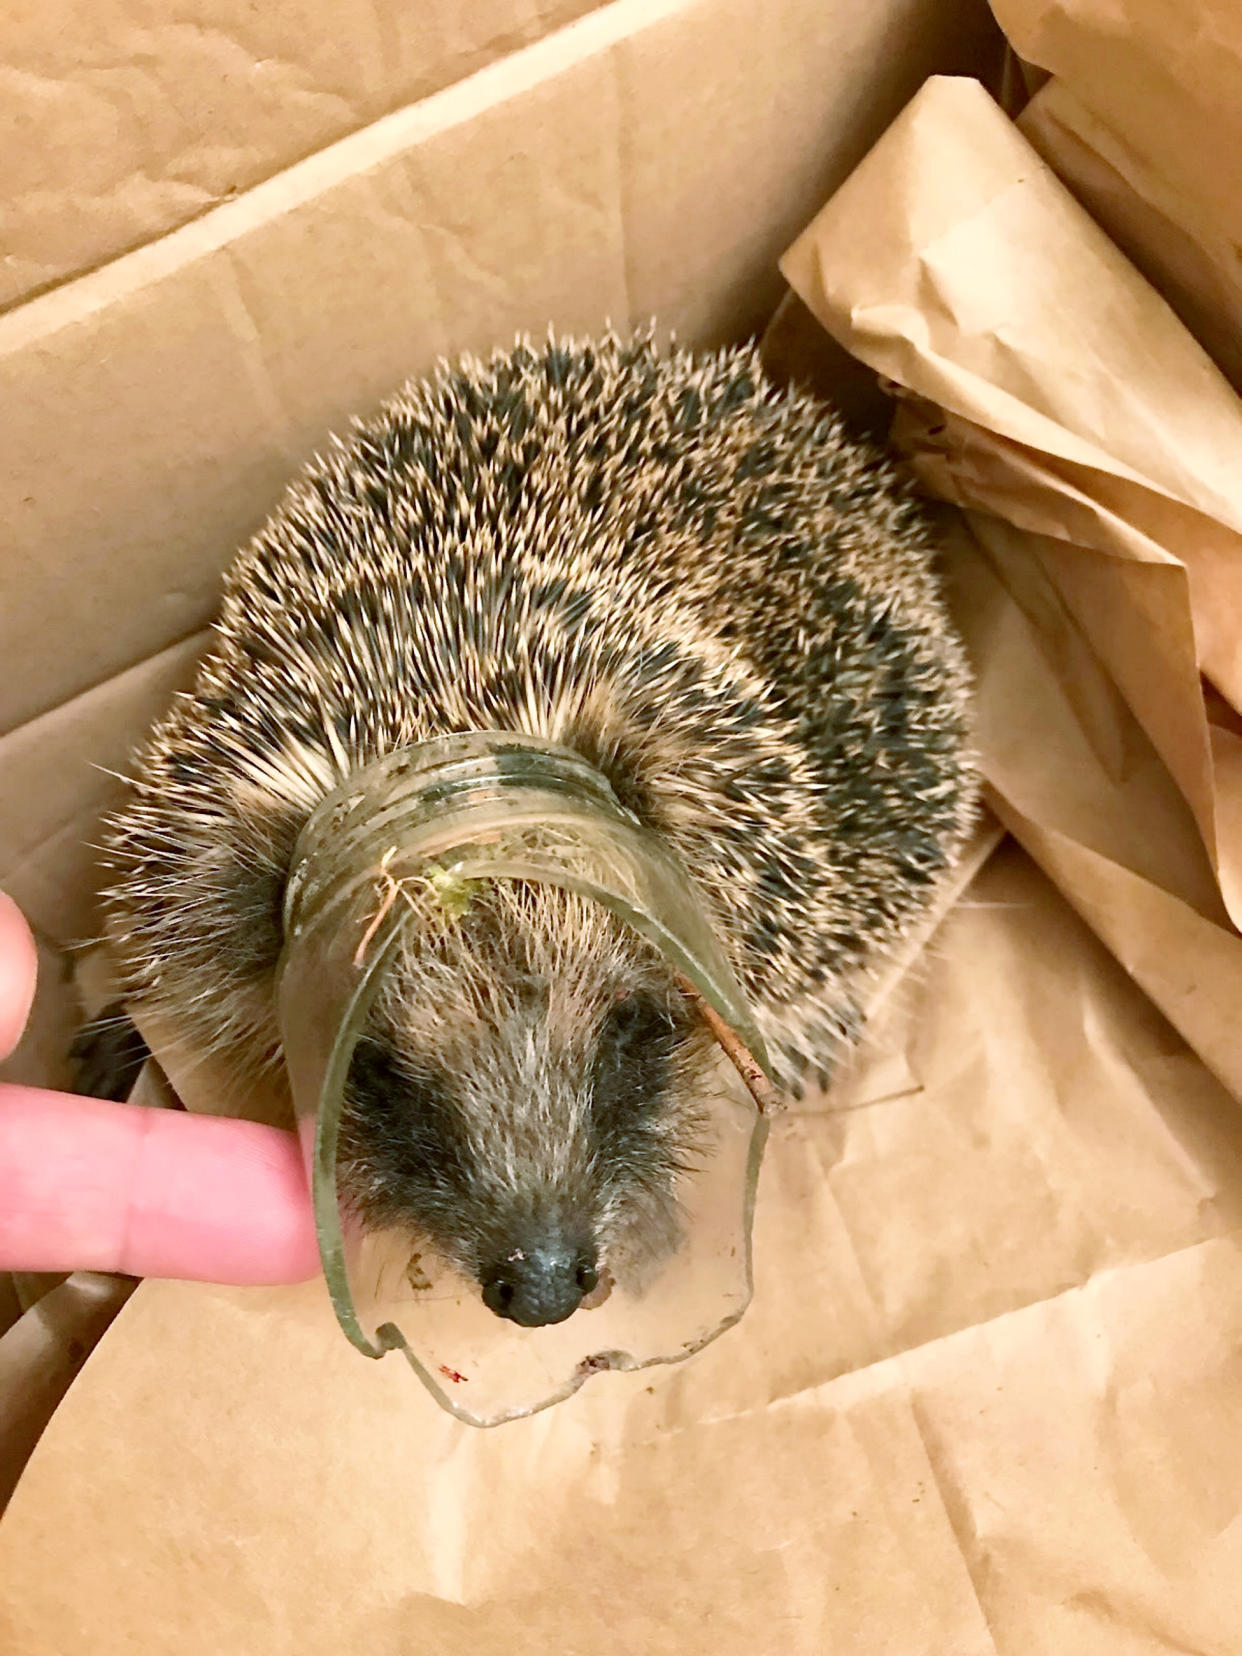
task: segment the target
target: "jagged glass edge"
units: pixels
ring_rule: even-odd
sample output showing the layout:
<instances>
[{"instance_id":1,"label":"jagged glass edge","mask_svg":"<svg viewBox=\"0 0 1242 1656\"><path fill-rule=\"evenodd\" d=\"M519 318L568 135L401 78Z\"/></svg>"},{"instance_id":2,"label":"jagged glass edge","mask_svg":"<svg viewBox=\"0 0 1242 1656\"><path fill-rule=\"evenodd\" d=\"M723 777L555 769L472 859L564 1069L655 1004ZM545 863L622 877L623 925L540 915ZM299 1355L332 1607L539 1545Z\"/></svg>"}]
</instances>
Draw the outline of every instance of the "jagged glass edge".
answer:
<instances>
[{"instance_id":1,"label":"jagged glass edge","mask_svg":"<svg viewBox=\"0 0 1242 1656\"><path fill-rule=\"evenodd\" d=\"M385 933L361 977L343 1017L324 1076L317 1108L313 1156L312 1200L321 1260L332 1305L342 1330L359 1351L376 1360L399 1349L433 1398L463 1423L485 1428L533 1415L573 1395L596 1372L627 1372L685 1361L741 1321L753 1297L752 1227L757 1181L770 1124L756 1107L743 1190L742 1232L745 1297L739 1305L699 1339L673 1353L640 1359L623 1350L594 1354L607 1359L607 1368L571 1373L564 1386L536 1404L484 1419L471 1414L450 1396L417 1357L396 1325L384 1322L376 1330L378 1345L366 1336L359 1321L348 1278L340 1220L337 1160L341 1101L350 1063L384 970L411 915L400 914ZM675 937L653 917L641 913L618 895L585 880L554 876L536 865L491 858L480 864L489 877L539 881L600 902L656 944L725 1020L734 1023L736 1011ZM765 1067L762 1045L754 1057Z\"/></svg>"},{"instance_id":2,"label":"jagged glass edge","mask_svg":"<svg viewBox=\"0 0 1242 1656\"><path fill-rule=\"evenodd\" d=\"M770 1123L755 1106L743 1193L744 1300L701 1338L671 1354L642 1359L622 1350L596 1353L608 1366L570 1374L564 1386L538 1403L483 1420L458 1405L418 1359L394 1323L377 1327L378 1345L364 1334L350 1288L341 1228L337 1168L340 1116L348 1068L384 971L411 915L398 911L374 947L338 1024L316 1101L312 1156L312 1205L322 1268L337 1322L355 1349L375 1360L399 1349L438 1404L464 1423L486 1428L537 1413L575 1393L595 1372L629 1371L682 1361L700 1351L739 1321L753 1298L752 1228L755 1193ZM456 865L461 877L506 878L556 886L600 903L653 942L745 1043L762 1070L768 1071L767 1052L732 972L708 928L706 937L721 979L655 916L635 907L627 898L592 880L518 859L479 855L477 868L466 860ZM606 812L645 856L661 864L666 877L693 887L687 874L656 838L625 811ZM501 752L519 746L536 756L565 759L577 768L592 770L574 751L501 732L475 732L471 739L484 745L494 738ZM358 798L362 778L355 774L323 801L308 825L308 831L331 812L342 798ZM427 755L437 748L453 749L462 738L438 738L407 751ZM286 915L304 869L295 853L295 876L286 892ZM467 829L461 840L436 855L455 855L474 845ZM547 777L511 778L515 786L547 787ZM489 758L485 745L482 752L462 755L454 764ZM576 791L561 778L552 791ZM605 779L598 777L604 796L612 796Z\"/></svg>"}]
</instances>

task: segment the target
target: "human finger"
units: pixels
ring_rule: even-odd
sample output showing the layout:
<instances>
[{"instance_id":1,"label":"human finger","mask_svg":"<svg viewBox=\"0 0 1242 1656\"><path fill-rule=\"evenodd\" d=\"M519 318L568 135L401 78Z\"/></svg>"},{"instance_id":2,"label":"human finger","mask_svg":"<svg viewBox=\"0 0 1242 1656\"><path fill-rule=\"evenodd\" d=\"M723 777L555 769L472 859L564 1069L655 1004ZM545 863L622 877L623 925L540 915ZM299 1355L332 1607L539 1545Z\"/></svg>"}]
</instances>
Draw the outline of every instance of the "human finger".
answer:
<instances>
[{"instance_id":1,"label":"human finger","mask_svg":"<svg viewBox=\"0 0 1242 1656\"><path fill-rule=\"evenodd\" d=\"M248 1285L296 1282L315 1275L320 1264L303 1159L295 1135L253 1122L83 1098L15 1085L0 1086L0 1269L39 1271L103 1270L148 1276Z\"/></svg>"}]
</instances>

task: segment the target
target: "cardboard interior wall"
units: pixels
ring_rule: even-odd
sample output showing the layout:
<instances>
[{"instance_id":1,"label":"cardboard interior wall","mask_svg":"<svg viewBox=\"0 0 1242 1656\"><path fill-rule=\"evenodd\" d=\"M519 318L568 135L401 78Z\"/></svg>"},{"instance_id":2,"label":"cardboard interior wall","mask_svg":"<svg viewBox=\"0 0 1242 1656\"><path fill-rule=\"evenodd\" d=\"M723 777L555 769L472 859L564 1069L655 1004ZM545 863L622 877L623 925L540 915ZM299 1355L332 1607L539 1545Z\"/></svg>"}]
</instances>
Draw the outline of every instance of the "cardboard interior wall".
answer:
<instances>
[{"instance_id":1,"label":"cardboard interior wall","mask_svg":"<svg viewBox=\"0 0 1242 1656\"><path fill-rule=\"evenodd\" d=\"M485 349L523 329L586 329L656 318L691 343L740 337L762 325L781 293L776 257L931 71L994 73L1001 44L983 0L886 0L868 5L818 0L618 0L418 102L397 109L157 239L0 315L0 515L8 533L0 586L0 776L0 881L27 910L45 954L38 1014L8 1074L56 1082L69 1012L61 948L93 936L96 871L89 844L134 743L191 671L215 607L220 573L324 435L443 353ZM86 119L67 89L46 165L69 168ZM304 27L320 50L338 15L308 8ZM259 175L286 156L259 135L252 152ZM29 270L55 265L51 219ZM127 234L115 219L93 245L101 258ZM378 104L399 94L391 76L373 95ZM441 73L470 58L446 54Z\"/></svg>"},{"instance_id":2,"label":"cardboard interior wall","mask_svg":"<svg viewBox=\"0 0 1242 1656\"><path fill-rule=\"evenodd\" d=\"M144 5L99 6L92 0L71 0L52 7L9 7L4 19L5 96L0 106L0 152L5 155L4 260L0 270L0 310L95 268L183 224L386 113L428 96L596 8L600 0L424 0L295 0L261 8L240 0L202 0L190 10L163 0Z\"/></svg>"}]
</instances>

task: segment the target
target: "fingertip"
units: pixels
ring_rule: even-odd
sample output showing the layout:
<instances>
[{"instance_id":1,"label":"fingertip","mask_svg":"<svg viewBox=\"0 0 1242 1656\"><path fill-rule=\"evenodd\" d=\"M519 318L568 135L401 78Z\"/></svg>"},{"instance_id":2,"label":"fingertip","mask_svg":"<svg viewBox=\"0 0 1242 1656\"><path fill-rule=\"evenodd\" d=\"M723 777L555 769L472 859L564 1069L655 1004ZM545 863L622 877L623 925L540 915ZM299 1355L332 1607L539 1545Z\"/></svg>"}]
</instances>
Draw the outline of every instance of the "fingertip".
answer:
<instances>
[{"instance_id":1,"label":"fingertip","mask_svg":"<svg viewBox=\"0 0 1242 1656\"><path fill-rule=\"evenodd\" d=\"M255 1123L81 1097L0 1083L0 1269L27 1271L95 1270L246 1286L292 1284L313 1278L319 1271L318 1245L301 1147L294 1134Z\"/></svg>"},{"instance_id":2,"label":"fingertip","mask_svg":"<svg viewBox=\"0 0 1242 1656\"><path fill-rule=\"evenodd\" d=\"M36 945L29 926L17 904L5 893L0 890L0 1058L8 1056L21 1038L34 997L38 962Z\"/></svg>"},{"instance_id":3,"label":"fingertip","mask_svg":"<svg viewBox=\"0 0 1242 1656\"><path fill-rule=\"evenodd\" d=\"M318 1245L301 1147L294 1134L253 1122L179 1112L144 1112L146 1127L131 1194L123 1268L135 1274L255 1286L297 1283L319 1274Z\"/></svg>"}]
</instances>

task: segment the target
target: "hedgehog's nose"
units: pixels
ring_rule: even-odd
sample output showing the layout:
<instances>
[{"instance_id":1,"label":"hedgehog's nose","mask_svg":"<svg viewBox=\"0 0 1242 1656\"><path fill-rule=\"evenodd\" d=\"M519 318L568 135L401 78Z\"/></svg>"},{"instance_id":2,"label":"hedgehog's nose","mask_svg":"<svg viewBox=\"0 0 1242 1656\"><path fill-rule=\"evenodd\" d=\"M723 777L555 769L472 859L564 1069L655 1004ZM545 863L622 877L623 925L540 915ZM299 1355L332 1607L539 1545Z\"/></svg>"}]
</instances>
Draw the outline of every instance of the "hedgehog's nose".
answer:
<instances>
[{"instance_id":1,"label":"hedgehog's nose","mask_svg":"<svg viewBox=\"0 0 1242 1656\"><path fill-rule=\"evenodd\" d=\"M592 1250L556 1239L511 1248L493 1267L481 1274L483 1303L494 1313L528 1328L558 1323L568 1318L598 1283L598 1270Z\"/></svg>"}]
</instances>

